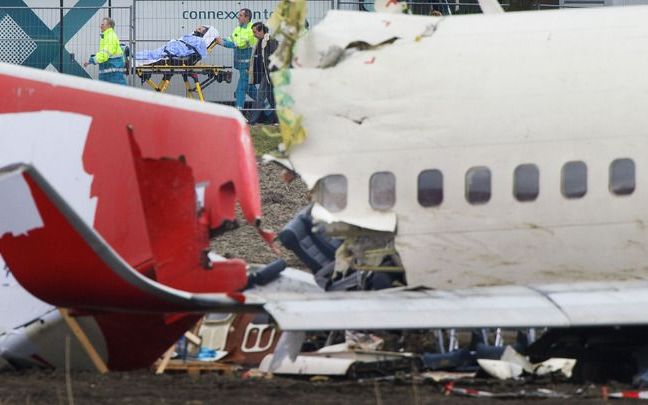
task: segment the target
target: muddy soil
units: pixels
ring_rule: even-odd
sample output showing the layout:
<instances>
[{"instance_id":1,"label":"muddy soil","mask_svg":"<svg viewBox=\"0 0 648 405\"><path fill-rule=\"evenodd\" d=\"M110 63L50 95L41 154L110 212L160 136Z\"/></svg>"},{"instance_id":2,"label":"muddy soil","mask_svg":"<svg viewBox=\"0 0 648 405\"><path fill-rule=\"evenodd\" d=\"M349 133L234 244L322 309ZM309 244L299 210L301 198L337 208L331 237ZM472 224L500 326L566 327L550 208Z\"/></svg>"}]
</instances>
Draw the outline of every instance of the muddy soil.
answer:
<instances>
[{"instance_id":1,"label":"muddy soil","mask_svg":"<svg viewBox=\"0 0 648 405\"><path fill-rule=\"evenodd\" d=\"M517 404L533 402L546 404L583 403L607 403L601 396L601 387L550 383L523 384L516 382L499 382L491 380L474 380L470 382L457 382L455 386L500 392L520 392L524 390L529 393L527 397L481 398L472 398L443 394L443 384L422 381L412 384L411 379L388 381L365 380L357 381L331 381L317 382L276 377L269 379L246 379L237 374L228 376L210 373L192 377L185 373L156 375L149 371L123 373L113 372L103 375L87 372L73 372L68 376L62 371L32 371L30 372L0 372L0 403L5 404L227 404L275 404L279 405L296 404L431 404L440 403L457 404L496 403ZM535 398L532 393L539 388L549 389L571 396L568 398ZM609 386L610 392L627 387ZM625 400L614 400L616 404Z\"/></svg>"},{"instance_id":2,"label":"muddy soil","mask_svg":"<svg viewBox=\"0 0 648 405\"><path fill-rule=\"evenodd\" d=\"M273 162L264 164L259 161L258 165L261 188L263 215L262 228L271 230L278 233L287 222L309 203L308 191L306 185L298 178L287 184L282 177L283 167ZM212 247L220 254L228 258L233 257L241 258L252 264L270 263L280 257L287 261L288 265L294 267L304 267L297 257L291 252L283 248L278 241L276 245L280 251L280 255L276 254L261 238L253 226L247 224L239 209L237 209L239 228L228 231L212 240Z\"/></svg>"}]
</instances>

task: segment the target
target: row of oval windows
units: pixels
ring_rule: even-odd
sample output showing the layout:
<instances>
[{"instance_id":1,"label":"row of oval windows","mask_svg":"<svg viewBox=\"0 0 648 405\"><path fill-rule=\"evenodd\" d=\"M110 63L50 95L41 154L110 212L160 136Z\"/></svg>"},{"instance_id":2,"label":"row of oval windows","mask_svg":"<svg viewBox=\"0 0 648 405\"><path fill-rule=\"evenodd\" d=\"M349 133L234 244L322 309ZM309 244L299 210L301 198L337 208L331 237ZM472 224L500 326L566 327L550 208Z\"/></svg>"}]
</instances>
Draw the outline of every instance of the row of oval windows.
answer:
<instances>
[{"instance_id":1,"label":"row of oval windows","mask_svg":"<svg viewBox=\"0 0 648 405\"><path fill-rule=\"evenodd\" d=\"M385 210L393 207L396 200L396 179L394 174L387 171L373 173L369 182L369 203L375 210ZM465 198L469 204L485 204L491 199L491 170L484 166L477 166L469 169L465 177ZM582 161L571 161L564 164L561 171L561 194L568 199L582 198L587 193L587 165ZM329 175L322 180L319 190L318 201L331 212L338 212L347 207L347 178L343 175ZM513 196L520 202L534 201L539 196L539 168L533 164L521 164L515 168L513 176ZM422 170L418 177L417 195L419 204L424 207L432 207L440 205L443 201L443 174L439 169ZM629 195L635 191L635 165L632 159L623 158L612 161L609 168L609 191L616 195Z\"/></svg>"}]
</instances>

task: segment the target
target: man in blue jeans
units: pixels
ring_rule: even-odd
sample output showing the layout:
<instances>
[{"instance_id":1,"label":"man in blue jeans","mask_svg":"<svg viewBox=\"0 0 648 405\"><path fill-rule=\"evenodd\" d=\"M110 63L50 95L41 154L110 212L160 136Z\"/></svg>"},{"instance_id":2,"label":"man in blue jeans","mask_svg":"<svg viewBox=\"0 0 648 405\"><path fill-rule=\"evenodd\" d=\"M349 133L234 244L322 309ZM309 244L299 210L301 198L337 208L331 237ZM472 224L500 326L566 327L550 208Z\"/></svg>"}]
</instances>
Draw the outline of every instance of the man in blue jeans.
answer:
<instances>
[{"instance_id":1,"label":"man in blue jeans","mask_svg":"<svg viewBox=\"0 0 648 405\"><path fill-rule=\"evenodd\" d=\"M225 47L234 49L234 57L233 68L239 71L239 77L235 94L236 99L235 104L238 109L243 109L247 93L252 99L256 99L257 93L256 85L249 84L249 79L248 72L251 55L257 41L253 34L251 21L252 13L250 9L242 9L238 12L237 17L239 24L232 33L230 37L223 39L218 39L217 42Z\"/></svg>"},{"instance_id":2,"label":"man in blue jeans","mask_svg":"<svg viewBox=\"0 0 648 405\"><path fill-rule=\"evenodd\" d=\"M250 124L255 124L261 121L263 111L266 123L277 123L277 118L274 112L275 108L275 102L273 94L273 88L270 76L270 56L274 53L278 46L278 41L270 37L268 27L261 22L257 22L252 25L253 34L258 41L251 59L249 71L250 83L258 84L257 97L253 105L248 120ZM271 110L264 110L266 99L270 106Z\"/></svg>"}]
</instances>

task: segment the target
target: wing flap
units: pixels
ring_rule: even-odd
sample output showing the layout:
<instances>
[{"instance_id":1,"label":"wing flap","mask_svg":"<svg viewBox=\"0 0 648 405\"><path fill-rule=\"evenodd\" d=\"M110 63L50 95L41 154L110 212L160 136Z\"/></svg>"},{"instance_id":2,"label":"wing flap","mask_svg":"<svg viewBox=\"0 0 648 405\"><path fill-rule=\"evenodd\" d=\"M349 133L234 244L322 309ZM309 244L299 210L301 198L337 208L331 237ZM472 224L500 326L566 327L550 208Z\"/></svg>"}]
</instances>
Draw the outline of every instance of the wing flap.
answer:
<instances>
[{"instance_id":1,"label":"wing flap","mask_svg":"<svg viewBox=\"0 0 648 405\"><path fill-rule=\"evenodd\" d=\"M271 297L266 297L265 309L273 316L283 330L399 329L500 327L505 328L634 325L648 322L648 315L644 309L648 303L648 282L628 282L615 284L591 283L584 285L555 285L532 287L507 286L501 287L486 287L456 290L409 290L308 294L294 294Z\"/></svg>"}]
</instances>

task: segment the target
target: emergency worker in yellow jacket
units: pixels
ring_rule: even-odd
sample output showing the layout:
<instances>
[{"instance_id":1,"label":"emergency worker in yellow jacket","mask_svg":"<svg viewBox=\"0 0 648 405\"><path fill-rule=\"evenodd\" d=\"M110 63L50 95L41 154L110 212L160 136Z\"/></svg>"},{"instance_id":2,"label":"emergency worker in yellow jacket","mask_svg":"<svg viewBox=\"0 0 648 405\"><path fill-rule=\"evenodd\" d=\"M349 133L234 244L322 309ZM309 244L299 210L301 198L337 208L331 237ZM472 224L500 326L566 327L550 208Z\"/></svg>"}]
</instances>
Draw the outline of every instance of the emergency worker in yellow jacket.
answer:
<instances>
[{"instance_id":1,"label":"emergency worker in yellow jacket","mask_svg":"<svg viewBox=\"0 0 648 405\"><path fill-rule=\"evenodd\" d=\"M101 37L99 50L96 54L91 56L88 62L84 63L84 67L90 64L99 64L99 80L105 81L113 83L126 85L125 75L125 61L123 52L118 37L114 30L115 22L109 18L103 18L101 24Z\"/></svg>"},{"instance_id":2,"label":"emergency worker in yellow jacket","mask_svg":"<svg viewBox=\"0 0 648 405\"><path fill-rule=\"evenodd\" d=\"M238 109L242 109L244 106L246 93L255 101L257 94L257 90L255 85L249 83L248 69L252 52L256 45L257 41L252 31L252 13L250 9L242 9L238 12L237 17L239 24L228 38L224 39L218 39L217 42L225 47L234 49L234 60L233 64L234 68L239 71L239 77L235 94L236 100L235 104Z\"/></svg>"}]
</instances>

